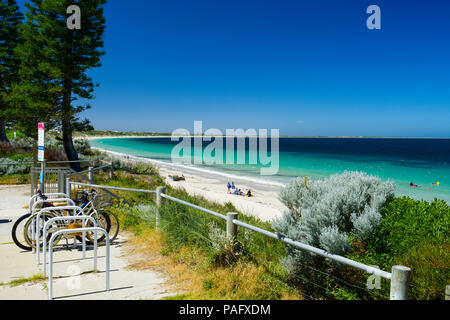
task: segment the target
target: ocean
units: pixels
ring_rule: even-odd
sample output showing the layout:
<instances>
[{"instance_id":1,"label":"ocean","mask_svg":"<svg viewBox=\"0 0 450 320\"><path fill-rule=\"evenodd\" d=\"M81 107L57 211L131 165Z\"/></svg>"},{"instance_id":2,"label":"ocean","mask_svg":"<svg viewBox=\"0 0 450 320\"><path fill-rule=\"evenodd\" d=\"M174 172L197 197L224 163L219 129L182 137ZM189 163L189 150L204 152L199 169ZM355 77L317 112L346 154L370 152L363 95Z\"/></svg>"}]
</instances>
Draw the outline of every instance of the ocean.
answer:
<instances>
[{"instance_id":1,"label":"ocean","mask_svg":"<svg viewBox=\"0 0 450 320\"><path fill-rule=\"evenodd\" d=\"M245 179L270 184L284 185L294 178L300 176L307 176L313 179L325 177L346 171L361 171L378 177L384 180L393 180L396 185L396 194L410 196L416 199L432 200L436 198L444 200L450 203L450 139L425 139L375 138L279 138L279 164L278 172L273 175L261 175L261 168L267 168L271 165L263 165L258 156L259 148L249 151L249 139L246 139L245 163L237 164L239 151L236 142L234 146L234 160L232 164L226 164L226 158L227 152L225 140L223 140L223 149L211 153L210 148L203 160L222 159L223 164L192 163L180 165L180 171L185 165L192 169L220 174L231 179ZM168 138L127 138L97 139L91 140L91 145L97 148L168 163L170 164L172 151L179 143ZM191 157L196 160L201 159L201 155L211 142L203 140L202 147L202 152L194 151L194 142L191 138ZM269 160L272 155L270 152L271 146L269 139L268 148ZM411 182L422 187L410 188ZM180 155L187 155L187 152L180 152Z\"/></svg>"}]
</instances>

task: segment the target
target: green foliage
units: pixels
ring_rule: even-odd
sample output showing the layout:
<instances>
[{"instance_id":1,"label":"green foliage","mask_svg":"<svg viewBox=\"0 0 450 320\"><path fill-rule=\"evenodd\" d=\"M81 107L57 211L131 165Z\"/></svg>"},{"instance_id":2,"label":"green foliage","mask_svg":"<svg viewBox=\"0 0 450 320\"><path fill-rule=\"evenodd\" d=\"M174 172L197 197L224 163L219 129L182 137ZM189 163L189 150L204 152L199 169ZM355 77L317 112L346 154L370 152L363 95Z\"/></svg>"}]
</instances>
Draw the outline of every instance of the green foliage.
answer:
<instances>
[{"instance_id":1,"label":"green foliage","mask_svg":"<svg viewBox=\"0 0 450 320\"><path fill-rule=\"evenodd\" d=\"M89 141L85 139L77 139L75 140L74 141L74 146L77 152L80 154L89 156L93 154Z\"/></svg>"},{"instance_id":2,"label":"green foliage","mask_svg":"<svg viewBox=\"0 0 450 320\"><path fill-rule=\"evenodd\" d=\"M405 265L412 268L411 297L415 299L442 299L445 287L450 281L449 237L450 229L450 206L444 201L436 199L432 202L414 200L408 197L396 198L382 210L383 219L373 235L368 239L362 252L354 256L362 260L370 261L385 270L391 270L393 265Z\"/></svg>"},{"instance_id":3,"label":"green foliage","mask_svg":"<svg viewBox=\"0 0 450 320\"><path fill-rule=\"evenodd\" d=\"M19 60L14 53L14 49L20 40L18 36L18 29L23 17L15 0L0 0L0 141L7 142L6 130L6 123L12 107L7 98L13 82L17 81L18 77Z\"/></svg>"},{"instance_id":4,"label":"green foliage","mask_svg":"<svg viewBox=\"0 0 450 320\"><path fill-rule=\"evenodd\" d=\"M24 162L28 162L31 160L28 158L24 158L16 160L16 161L9 158L0 158L0 176L3 175L11 175L28 173L29 171L29 166L25 164L24 163Z\"/></svg>"},{"instance_id":5,"label":"green foliage","mask_svg":"<svg viewBox=\"0 0 450 320\"><path fill-rule=\"evenodd\" d=\"M383 218L382 222L377 230L376 235L367 245L375 251L395 254L401 252L406 248L411 247L427 239L432 239L441 242L449 238L450 228L450 207L445 201L436 199L432 202L414 200L408 197L402 197L396 199L387 205L382 212ZM392 260L387 262L392 264Z\"/></svg>"},{"instance_id":6,"label":"green foliage","mask_svg":"<svg viewBox=\"0 0 450 320\"><path fill-rule=\"evenodd\" d=\"M442 242L429 239L412 247L405 251L406 252L395 259L397 265L404 265L408 266L412 269L411 280L410 296L416 299L426 300L445 299L445 286L450 283L450 244L448 240Z\"/></svg>"}]
</instances>

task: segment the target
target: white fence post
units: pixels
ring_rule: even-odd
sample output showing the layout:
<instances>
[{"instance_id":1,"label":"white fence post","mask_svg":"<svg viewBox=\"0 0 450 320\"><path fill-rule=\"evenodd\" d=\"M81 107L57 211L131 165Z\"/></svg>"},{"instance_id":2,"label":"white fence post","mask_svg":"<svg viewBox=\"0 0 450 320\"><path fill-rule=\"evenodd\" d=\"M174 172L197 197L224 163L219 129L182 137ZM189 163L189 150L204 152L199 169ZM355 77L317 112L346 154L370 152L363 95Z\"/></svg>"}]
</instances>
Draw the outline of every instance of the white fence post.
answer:
<instances>
[{"instance_id":1,"label":"white fence post","mask_svg":"<svg viewBox=\"0 0 450 320\"><path fill-rule=\"evenodd\" d=\"M88 170L88 178L90 183L93 184L94 184L94 172L93 167L89 167Z\"/></svg>"},{"instance_id":2,"label":"white fence post","mask_svg":"<svg viewBox=\"0 0 450 320\"><path fill-rule=\"evenodd\" d=\"M166 187L157 187L156 190L156 204L158 209L156 215L156 230L158 230L160 222L160 208L163 204L164 201L162 196L160 195L163 194L166 192Z\"/></svg>"},{"instance_id":3,"label":"white fence post","mask_svg":"<svg viewBox=\"0 0 450 320\"><path fill-rule=\"evenodd\" d=\"M445 291L445 300L450 300L450 285L447 285Z\"/></svg>"},{"instance_id":4,"label":"white fence post","mask_svg":"<svg viewBox=\"0 0 450 320\"><path fill-rule=\"evenodd\" d=\"M403 266L393 266L392 269L391 283L390 296L390 300L408 300L409 290L409 286L411 269L407 267Z\"/></svg>"},{"instance_id":5,"label":"white fence post","mask_svg":"<svg viewBox=\"0 0 450 320\"><path fill-rule=\"evenodd\" d=\"M109 172L109 177L111 180L114 176L114 167L112 163L111 164Z\"/></svg>"},{"instance_id":6,"label":"white fence post","mask_svg":"<svg viewBox=\"0 0 450 320\"><path fill-rule=\"evenodd\" d=\"M69 176L68 178L66 174L66 195L67 194L70 199L71 197L71 189L70 178Z\"/></svg>"},{"instance_id":7,"label":"white fence post","mask_svg":"<svg viewBox=\"0 0 450 320\"><path fill-rule=\"evenodd\" d=\"M238 226L232 222L234 221L232 220L238 219L238 214L236 213L227 213L227 229L226 234L227 232L227 237L234 242L237 238L237 230Z\"/></svg>"}]
</instances>

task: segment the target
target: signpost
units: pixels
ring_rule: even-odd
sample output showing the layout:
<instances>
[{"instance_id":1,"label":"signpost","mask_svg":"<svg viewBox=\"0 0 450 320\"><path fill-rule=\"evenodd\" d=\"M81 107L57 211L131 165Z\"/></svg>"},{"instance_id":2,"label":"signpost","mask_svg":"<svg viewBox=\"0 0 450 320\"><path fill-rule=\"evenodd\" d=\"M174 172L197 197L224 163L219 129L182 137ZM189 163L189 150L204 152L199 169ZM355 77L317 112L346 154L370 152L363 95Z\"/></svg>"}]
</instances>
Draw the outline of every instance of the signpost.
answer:
<instances>
[{"instance_id":1,"label":"signpost","mask_svg":"<svg viewBox=\"0 0 450 320\"><path fill-rule=\"evenodd\" d=\"M44 149L45 143L45 127L44 123L39 123L38 126L38 159L41 163L40 184L42 193L46 192L45 191L44 189L45 181L45 147Z\"/></svg>"}]
</instances>

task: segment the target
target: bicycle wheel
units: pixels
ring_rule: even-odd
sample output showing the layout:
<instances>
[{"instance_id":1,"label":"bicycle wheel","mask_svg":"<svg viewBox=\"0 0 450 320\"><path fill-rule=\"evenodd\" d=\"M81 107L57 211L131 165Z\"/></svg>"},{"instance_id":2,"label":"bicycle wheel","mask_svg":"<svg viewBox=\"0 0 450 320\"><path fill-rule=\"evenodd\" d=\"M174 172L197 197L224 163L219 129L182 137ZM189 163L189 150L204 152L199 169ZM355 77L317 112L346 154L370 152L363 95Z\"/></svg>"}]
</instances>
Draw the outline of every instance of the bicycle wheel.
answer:
<instances>
[{"instance_id":1,"label":"bicycle wheel","mask_svg":"<svg viewBox=\"0 0 450 320\"><path fill-rule=\"evenodd\" d=\"M108 231L110 237L110 241L112 242L117 238L119 231L120 228L119 223L117 216L109 212L105 211L100 213L103 214L101 215L105 214L109 217L110 221L110 228Z\"/></svg>"},{"instance_id":2,"label":"bicycle wheel","mask_svg":"<svg viewBox=\"0 0 450 320\"><path fill-rule=\"evenodd\" d=\"M15 244L20 248L27 251L31 251L32 247L28 245L28 244L24 236L23 229L24 231L24 226L27 220L31 215L32 214L28 213L19 218L14 224L12 230L12 238Z\"/></svg>"},{"instance_id":3,"label":"bicycle wheel","mask_svg":"<svg viewBox=\"0 0 450 320\"><path fill-rule=\"evenodd\" d=\"M105 230L109 233L111 228L111 222L110 218L108 214L103 212L95 213L95 212L89 215L93 217L94 217L97 223L97 226L104 229ZM87 236L89 244L93 244L94 240L94 232L87 232L86 236ZM98 242L102 242L105 241L105 236L102 232L99 237L97 239ZM92 221L88 220L86 226L89 227L94 227L94 225ZM82 237L76 237L81 241L82 241ZM112 242L111 237L110 240Z\"/></svg>"},{"instance_id":4,"label":"bicycle wheel","mask_svg":"<svg viewBox=\"0 0 450 320\"><path fill-rule=\"evenodd\" d=\"M28 245L32 248L36 248L35 239L32 239L32 226L35 226L36 222L37 215L34 215L28 219L24 227L23 233L26 241ZM38 234L39 247L42 247L43 239L43 228L45 223L52 218L56 217L57 215L53 213L48 212L41 214L41 218L38 224L38 230L34 231L39 233ZM47 245L48 245L52 235L55 232L62 229L66 229L66 224L59 221L55 221L48 227L47 232L47 239L45 239ZM55 246L61 239L63 236L61 233L54 241Z\"/></svg>"}]
</instances>

